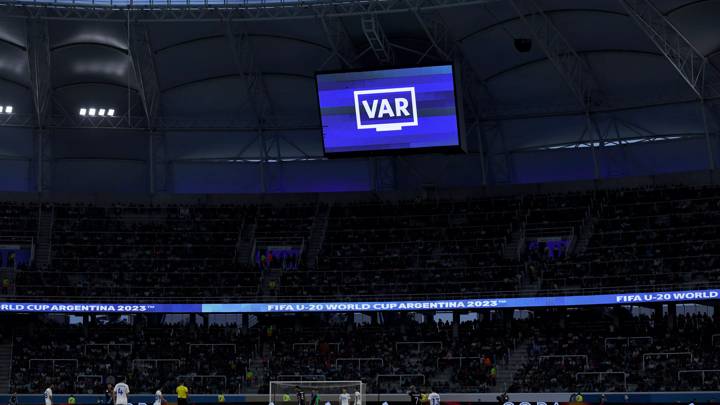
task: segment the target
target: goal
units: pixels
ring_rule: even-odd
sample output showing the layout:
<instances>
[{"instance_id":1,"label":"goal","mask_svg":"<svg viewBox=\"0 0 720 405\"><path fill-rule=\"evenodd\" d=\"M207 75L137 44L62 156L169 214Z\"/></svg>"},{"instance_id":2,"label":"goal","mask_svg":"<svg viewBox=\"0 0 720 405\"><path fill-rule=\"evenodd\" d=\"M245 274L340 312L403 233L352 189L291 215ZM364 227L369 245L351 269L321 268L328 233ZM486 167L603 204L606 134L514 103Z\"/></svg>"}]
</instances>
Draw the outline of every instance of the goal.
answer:
<instances>
[{"instance_id":1,"label":"goal","mask_svg":"<svg viewBox=\"0 0 720 405\"><path fill-rule=\"evenodd\" d=\"M297 395L298 389L305 393L305 405L315 405L311 403L314 393L319 395L320 399L320 405L330 402L333 405L341 405L340 396L345 389L350 397L348 405L365 405L365 394L366 385L361 381L271 381L269 387L269 396L268 403L272 403L275 405L297 405ZM359 401L356 400L356 392L360 393Z\"/></svg>"}]
</instances>

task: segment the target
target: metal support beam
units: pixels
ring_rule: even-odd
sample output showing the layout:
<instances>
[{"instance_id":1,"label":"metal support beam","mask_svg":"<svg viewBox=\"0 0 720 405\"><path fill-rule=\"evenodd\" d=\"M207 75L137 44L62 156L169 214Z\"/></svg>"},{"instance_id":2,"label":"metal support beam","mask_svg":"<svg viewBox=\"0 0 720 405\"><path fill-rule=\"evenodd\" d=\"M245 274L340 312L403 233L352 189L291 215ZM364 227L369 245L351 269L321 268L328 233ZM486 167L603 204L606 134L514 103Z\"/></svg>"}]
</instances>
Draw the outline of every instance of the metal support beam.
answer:
<instances>
[{"instance_id":1,"label":"metal support beam","mask_svg":"<svg viewBox=\"0 0 720 405\"><path fill-rule=\"evenodd\" d=\"M707 151L708 157L708 166L710 170L714 170L716 166L714 149L713 140L709 127L708 119L707 115L709 107L706 104L704 100L701 100L700 105L701 112L702 116L703 126Z\"/></svg>"},{"instance_id":2,"label":"metal support beam","mask_svg":"<svg viewBox=\"0 0 720 405\"><path fill-rule=\"evenodd\" d=\"M377 16L372 14L362 15L361 22L362 30L372 50L381 64L390 64L394 63L395 57L393 49L387 38L383 29Z\"/></svg>"},{"instance_id":3,"label":"metal support beam","mask_svg":"<svg viewBox=\"0 0 720 405\"><path fill-rule=\"evenodd\" d=\"M27 20L27 54L34 108L34 120L36 172L36 191L41 192L47 189L49 173L50 156L49 133L48 129L52 107L51 61L48 26L47 21L39 18Z\"/></svg>"},{"instance_id":4,"label":"metal support beam","mask_svg":"<svg viewBox=\"0 0 720 405\"><path fill-rule=\"evenodd\" d=\"M230 45L233 59L238 73L244 78L246 90L248 95L247 101L255 116L259 127L262 127L273 122L274 115L271 103L262 74L255 66L255 53L253 52L248 33L240 28L240 24L234 23L229 19L225 24L226 32L226 37Z\"/></svg>"},{"instance_id":5,"label":"metal support beam","mask_svg":"<svg viewBox=\"0 0 720 405\"><path fill-rule=\"evenodd\" d=\"M36 165L35 166L35 180L36 192L40 193L49 189L51 184L52 168L52 152L50 134L50 130L40 130L36 129L34 132L35 154Z\"/></svg>"},{"instance_id":6,"label":"metal support beam","mask_svg":"<svg viewBox=\"0 0 720 405\"><path fill-rule=\"evenodd\" d=\"M720 97L720 74L680 31L659 11L650 0L619 0L621 4L641 29L663 54L700 99Z\"/></svg>"},{"instance_id":7,"label":"metal support beam","mask_svg":"<svg viewBox=\"0 0 720 405\"><path fill-rule=\"evenodd\" d=\"M709 100L715 100L720 97L720 72L708 60L662 13L650 0L618 0L639 27L655 45L671 64L689 87L696 95L699 100L708 154L708 168L714 170L716 166L712 133L709 129L707 114L709 109L715 116L718 111L710 109Z\"/></svg>"},{"instance_id":8,"label":"metal support beam","mask_svg":"<svg viewBox=\"0 0 720 405\"><path fill-rule=\"evenodd\" d=\"M268 175L266 171L266 164L271 158L271 152L274 146L275 154L273 160L282 162L281 134L276 130L278 121L263 77L254 60L255 53L252 46L249 35L240 24L235 24L231 21L226 21L226 34L238 72L245 80L249 104L256 118L257 138L261 152L260 171L260 180L263 192L268 191Z\"/></svg>"},{"instance_id":9,"label":"metal support beam","mask_svg":"<svg viewBox=\"0 0 720 405\"><path fill-rule=\"evenodd\" d=\"M27 36L28 44L27 53L31 87L35 111L36 124L39 129L44 129L47 124L47 120L52 108L51 64L48 27L47 21L40 19L27 20Z\"/></svg>"},{"instance_id":10,"label":"metal support beam","mask_svg":"<svg viewBox=\"0 0 720 405\"><path fill-rule=\"evenodd\" d=\"M138 85L139 94L141 99L147 127L150 129L154 128L156 124L156 117L159 109L161 94L154 58L154 52L151 45L149 34L147 28L144 24L135 23L131 25L128 51L132 63Z\"/></svg>"},{"instance_id":11,"label":"metal support beam","mask_svg":"<svg viewBox=\"0 0 720 405\"><path fill-rule=\"evenodd\" d=\"M244 20L248 21L316 18L319 14L328 17L357 16L368 14L405 13L413 8L428 10L476 5L500 1L498 0L390 0L376 1L352 0L340 2L330 1L296 2L279 2L271 4L264 2L252 3L236 2L232 0L227 0L225 4L192 5L183 3L180 7L169 6L167 1L153 1L159 4L140 5L135 3L132 7L134 18L141 22L160 22L201 20L208 21ZM17 1L0 3L0 16L22 18L45 16L52 19L75 20L126 21L128 7L119 5L109 6L102 6L94 4L81 4L68 1L57 7L48 6L44 3L29 3Z\"/></svg>"},{"instance_id":12,"label":"metal support beam","mask_svg":"<svg viewBox=\"0 0 720 405\"><path fill-rule=\"evenodd\" d=\"M272 119L272 109L261 73L255 68L254 55L250 45L249 35L236 24L229 20L225 23L226 31L226 36L231 48L233 59L238 72L244 80L248 99L246 100L254 114L256 121L257 140L260 147L260 181L262 186L261 191L266 192L266 184L265 165L268 159L268 151L266 147L266 136L264 128Z\"/></svg>"},{"instance_id":13,"label":"metal support beam","mask_svg":"<svg viewBox=\"0 0 720 405\"><path fill-rule=\"evenodd\" d=\"M541 47L545 54L568 86L585 112L588 132L591 136L592 153L595 179L600 178L598 155L595 144L602 145L603 139L592 113L595 106L602 105L607 99L598 85L587 62L574 49L539 5L533 0L510 0L510 3L520 18L528 28L535 42Z\"/></svg>"},{"instance_id":14,"label":"metal support beam","mask_svg":"<svg viewBox=\"0 0 720 405\"><path fill-rule=\"evenodd\" d=\"M353 68L355 65L356 53L351 40L340 18L332 18L321 16L319 18L325 35L328 40L332 53L329 59L324 62L318 70L322 70L327 63L332 58L336 58L343 68Z\"/></svg>"},{"instance_id":15,"label":"metal support beam","mask_svg":"<svg viewBox=\"0 0 720 405\"><path fill-rule=\"evenodd\" d=\"M431 44L417 63L421 63L425 56L434 51L439 59L455 63L460 69L462 96L465 114L469 125L466 126L466 135L470 152L479 152L481 159L481 171L482 181L484 185L488 183L488 163L491 159L488 153L488 146L500 141L503 146L502 160L492 159L494 163L498 163L500 170L494 170L496 182L510 181L510 163L508 154L504 147L504 137L500 123L492 117L497 115L495 108L497 103L486 83L475 70L472 65L465 57L460 44L453 41L443 20L437 15L423 15L419 9L413 9L413 14Z\"/></svg>"},{"instance_id":16,"label":"metal support beam","mask_svg":"<svg viewBox=\"0 0 720 405\"><path fill-rule=\"evenodd\" d=\"M430 52L434 51L442 61L452 61L452 56L453 50L449 40L449 36L447 28L443 20L438 16L434 14L433 15L423 16L419 9L412 9L412 12L428 40L430 41L430 45L417 62L417 64L422 63L424 59Z\"/></svg>"},{"instance_id":17,"label":"metal support beam","mask_svg":"<svg viewBox=\"0 0 720 405\"><path fill-rule=\"evenodd\" d=\"M589 67L584 59L580 57L539 5L533 0L511 0L510 3L520 18L527 26L536 43L542 48L549 60L560 74L581 105L587 110L591 110L592 104L597 104L604 101L599 89Z\"/></svg>"}]
</instances>

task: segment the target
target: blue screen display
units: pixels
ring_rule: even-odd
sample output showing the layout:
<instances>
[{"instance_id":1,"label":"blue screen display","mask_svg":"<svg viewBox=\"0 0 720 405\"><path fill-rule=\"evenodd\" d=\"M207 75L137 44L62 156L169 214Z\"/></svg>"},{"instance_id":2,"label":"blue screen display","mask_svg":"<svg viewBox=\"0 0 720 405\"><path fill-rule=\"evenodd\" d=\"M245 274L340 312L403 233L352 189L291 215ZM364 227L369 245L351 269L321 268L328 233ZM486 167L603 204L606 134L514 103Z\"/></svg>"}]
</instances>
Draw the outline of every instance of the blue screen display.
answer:
<instances>
[{"instance_id":1,"label":"blue screen display","mask_svg":"<svg viewBox=\"0 0 720 405\"><path fill-rule=\"evenodd\" d=\"M141 313L145 312L162 313L283 313L306 312L342 312L383 311L453 310L464 309L503 308L559 307L601 305L635 305L645 303L657 303L682 302L720 299L720 290L700 290L592 295L535 297L458 299L429 301L420 301L328 302L282 303L162 304L107 304L77 303L20 303L0 302L0 312L84 313Z\"/></svg>"},{"instance_id":2,"label":"blue screen display","mask_svg":"<svg viewBox=\"0 0 720 405\"><path fill-rule=\"evenodd\" d=\"M455 95L453 69L451 65L356 72L318 74L316 78L324 138L324 146L326 154L429 148L460 147L460 142Z\"/></svg>"}]
</instances>

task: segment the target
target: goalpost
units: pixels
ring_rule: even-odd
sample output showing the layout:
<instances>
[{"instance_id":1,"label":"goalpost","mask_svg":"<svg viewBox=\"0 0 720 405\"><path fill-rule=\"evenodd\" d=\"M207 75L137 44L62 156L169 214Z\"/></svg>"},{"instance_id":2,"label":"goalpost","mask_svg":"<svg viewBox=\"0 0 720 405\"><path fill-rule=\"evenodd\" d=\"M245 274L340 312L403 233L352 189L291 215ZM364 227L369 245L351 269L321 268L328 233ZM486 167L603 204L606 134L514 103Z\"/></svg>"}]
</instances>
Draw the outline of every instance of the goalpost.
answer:
<instances>
[{"instance_id":1,"label":"goalpost","mask_svg":"<svg viewBox=\"0 0 720 405\"><path fill-rule=\"evenodd\" d=\"M365 405L366 384L361 381L306 381L271 381L269 387L269 395L268 402L277 405L298 405L297 394L298 390L304 392L305 400L305 405L315 405L311 403L314 394L319 395L320 401L320 405L324 405L327 401L334 405L341 405L340 397L344 389L349 395L348 405ZM359 398L356 400L356 393L359 393Z\"/></svg>"}]
</instances>

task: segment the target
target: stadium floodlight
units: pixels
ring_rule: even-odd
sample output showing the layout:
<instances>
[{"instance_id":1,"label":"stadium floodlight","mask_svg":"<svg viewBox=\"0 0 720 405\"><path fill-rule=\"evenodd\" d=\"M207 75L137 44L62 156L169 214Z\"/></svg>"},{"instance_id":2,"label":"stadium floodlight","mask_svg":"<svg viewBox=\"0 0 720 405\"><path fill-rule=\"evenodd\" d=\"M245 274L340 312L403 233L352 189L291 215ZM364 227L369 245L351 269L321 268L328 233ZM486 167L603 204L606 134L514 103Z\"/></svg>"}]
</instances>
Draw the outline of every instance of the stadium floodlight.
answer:
<instances>
[{"instance_id":1,"label":"stadium floodlight","mask_svg":"<svg viewBox=\"0 0 720 405\"><path fill-rule=\"evenodd\" d=\"M0 113L3 113L4 111L4 107L0 105Z\"/></svg>"},{"instance_id":2,"label":"stadium floodlight","mask_svg":"<svg viewBox=\"0 0 720 405\"><path fill-rule=\"evenodd\" d=\"M87 109L85 108L80 108L79 113L82 116L86 116L87 114Z\"/></svg>"},{"instance_id":3,"label":"stadium floodlight","mask_svg":"<svg viewBox=\"0 0 720 405\"><path fill-rule=\"evenodd\" d=\"M10 114L13 112L13 106L7 105L9 106L5 106L5 113Z\"/></svg>"},{"instance_id":4,"label":"stadium floodlight","mask_svg":"<svg viewBox=\"0 0 720 405\"><path fill-rule=\"evenodd\" d=\"M97 115L96 114L96 108L89 108L88 113L88 115L93 116Z\"/></svg>"},{"instance_id":5,"label":"stadium floodlight","mask_svg":"<svg viewBox=\"0 0 720 405\"><path fill-rule=\"evenodd\" d=\"M107 110L107 115L112 117L113 115L114 117L115 111L115 110L111 108Z\"/></svg>"},{"instance_id":6,"label":"stadium floodlight","mask_svg":"<svg viewBox=\"0 0 720 405\"><path fill-rule=\"evenodd\" d=\"M106 112L106 109L102 108L101 107L98 111L98 115L101 116L105 116Z\"/></svg>"}]
</instances>

